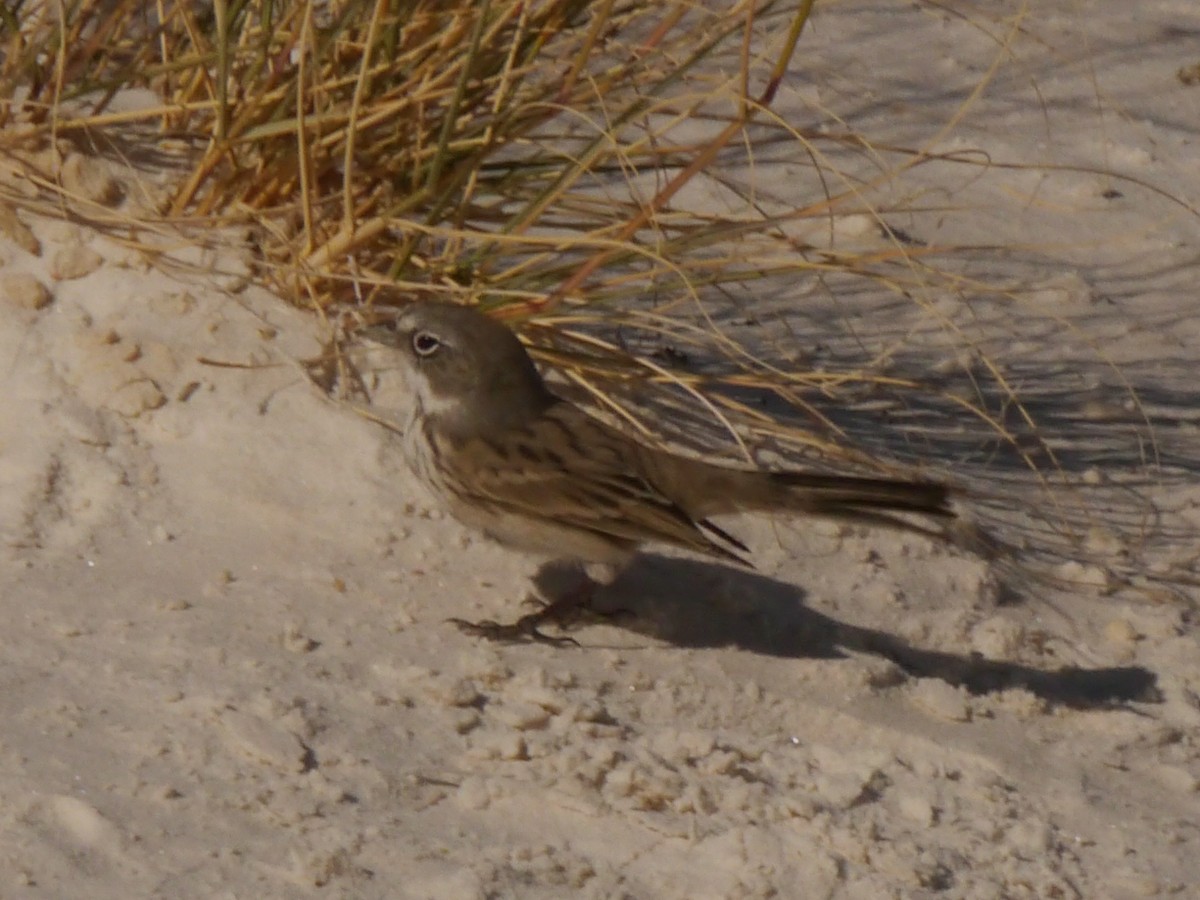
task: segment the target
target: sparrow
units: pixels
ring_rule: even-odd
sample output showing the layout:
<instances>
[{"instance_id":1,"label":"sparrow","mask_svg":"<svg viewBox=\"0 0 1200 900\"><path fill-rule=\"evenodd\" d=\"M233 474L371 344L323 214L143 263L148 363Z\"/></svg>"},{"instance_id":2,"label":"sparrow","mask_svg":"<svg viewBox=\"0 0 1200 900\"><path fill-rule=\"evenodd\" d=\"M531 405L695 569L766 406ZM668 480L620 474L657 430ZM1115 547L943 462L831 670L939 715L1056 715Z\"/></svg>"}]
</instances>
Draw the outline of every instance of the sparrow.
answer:
<instances>
[{"instance_id":1,"label":"sparrow","mask_svg":"<svg viewBox=\"0 0 1200 900\"><path fill-rule=\"evenodd\" d=\"M362 335L381 346L401 367L415 398L402 433L403 454L413 473L458 522L514 549L576 564L586 576L580 588L511 624L452 622L471 633L502 640L575 641L546 635L538 628L588 604L594 587L610 583L645 543L657 543L745 566L747 547L710 517L752 511L816 516L939 534L934 524L954 519L951 487L929 481L765 470L704 461L643 444L555 394L546 384L520 340L506 325L472 307L436 302L412 302L391 319L363 329Z\"/></svg>"}]
</instances>

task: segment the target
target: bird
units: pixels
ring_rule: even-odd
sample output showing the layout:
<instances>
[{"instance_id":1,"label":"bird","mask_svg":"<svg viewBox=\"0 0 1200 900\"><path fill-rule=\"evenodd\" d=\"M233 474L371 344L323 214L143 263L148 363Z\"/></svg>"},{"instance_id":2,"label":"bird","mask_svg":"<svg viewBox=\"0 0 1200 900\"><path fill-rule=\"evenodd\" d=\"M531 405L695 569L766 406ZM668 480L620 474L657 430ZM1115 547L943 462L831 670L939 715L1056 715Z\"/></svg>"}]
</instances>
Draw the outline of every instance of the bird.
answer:
<instances>
[{"instance_id":1,"label":"bird","mask_svg":"<svg viewBox=\"0 0 1200 900\"><path fill-rule=\"evenodd\" d=\"M939 534L932 524L955 519L952 487L934 481L767 470L688 457L638 441L550 390L516 333L503 323L472 306L419 299L360 332L398 363L414 396L409 417L401 430L403 453L412 472L455 520L513 549L574 564L583 576L579 587L509 624L451 620L466 632L501 641L576 642L544 633L540 626L567 621L572 612L589 605L593 589L611 583L645 543L661 544L746 567L748 550L741 541L712 521L711 517L744 511L814 516Z\"/></svg>"}]
</instances>

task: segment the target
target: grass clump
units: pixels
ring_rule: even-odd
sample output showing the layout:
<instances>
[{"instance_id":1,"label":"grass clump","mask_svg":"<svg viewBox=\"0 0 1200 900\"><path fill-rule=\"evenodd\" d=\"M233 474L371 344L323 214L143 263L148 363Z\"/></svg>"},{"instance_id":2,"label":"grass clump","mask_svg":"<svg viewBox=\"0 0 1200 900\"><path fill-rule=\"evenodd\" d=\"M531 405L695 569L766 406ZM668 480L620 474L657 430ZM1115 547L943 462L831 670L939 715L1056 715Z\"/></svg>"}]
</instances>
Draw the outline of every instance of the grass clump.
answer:
<instances>
[{"instance_id":1,"label":"grass clump","mask_svg":"<svg viewBox=\"0 0 1200 900\"><path fill-rule=\"evenodd\" d=\"M165 217L257 224L264 262L278 281L323 307L340 296L336 284L349 278L379 286L485 290L541 298L589 255L601 256L608 269L647 251L628 239L649 228L668 198L618 198L611 188L641 172L674 172L727 144L736 132L688 145L656 143L669 126L727 104L729 87L673 90L741 32L781 18L773 3L709 12L690 3L640 4L606 2L426 2L217 4L202 10L192 4L80 3L63 20L30 26L42 47L14 33L0 80L7 118L22 116L58 137L134 119L196 149L189 173L162 205ZM162 102L124 115L109 109L118 91L137 86L151 88ZM808 13L785 9L790 38L777 48L776 84ZM743 94L731 119L743 125L754 115L754 100ZM695 218L672 227L676 234L705 227Z\"/></svg>"}]
</instances>

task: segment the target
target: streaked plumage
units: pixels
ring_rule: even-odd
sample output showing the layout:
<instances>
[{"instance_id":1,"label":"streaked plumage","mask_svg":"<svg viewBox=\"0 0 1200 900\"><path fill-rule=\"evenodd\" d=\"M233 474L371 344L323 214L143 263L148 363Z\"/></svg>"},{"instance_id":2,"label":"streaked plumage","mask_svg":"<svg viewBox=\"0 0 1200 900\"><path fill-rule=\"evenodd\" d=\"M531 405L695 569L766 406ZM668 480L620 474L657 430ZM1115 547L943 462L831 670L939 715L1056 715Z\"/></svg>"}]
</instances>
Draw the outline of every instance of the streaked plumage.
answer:
<instances>
[{"instance_id":1,"label":"streaked plumage","mask_svg":"<svg viewBox=\"0 0 1200 900\"><path fill-rule=\"evenodd\" d=\"M927 482L743 469L708 463L642 445L549 391L517 337L502 324L473 309L445 304L413 303L392 322L367 329L366 336L395 350L417 397L404 436L405 455L414 472L461 522L519 550L620 569L643 543L657 542L740 563L747 548L707 517L739 511L775 511L808 514L929 531L893 513L914 513L932 521L953 518L947 487Z\"/></svg>"}]
</instances>

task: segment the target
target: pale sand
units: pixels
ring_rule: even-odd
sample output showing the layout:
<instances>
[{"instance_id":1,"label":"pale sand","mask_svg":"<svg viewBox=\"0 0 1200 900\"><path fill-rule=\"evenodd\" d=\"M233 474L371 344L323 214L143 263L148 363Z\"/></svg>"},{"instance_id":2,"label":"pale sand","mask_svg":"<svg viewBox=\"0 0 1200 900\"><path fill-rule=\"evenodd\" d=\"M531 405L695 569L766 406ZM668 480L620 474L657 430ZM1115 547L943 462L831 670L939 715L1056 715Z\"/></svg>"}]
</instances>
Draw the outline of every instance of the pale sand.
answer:
<instances>
[{"instance_id":1,"label":"pale sand","mask_svg":"<svg viewBox=\"0 0 1200 900\"><path fill-rule=\"evenodd\" d=\"M208 260L211 276L166 276L89 230L27 218L44 249L38 257L0 239L1 279L27 272L48 289L47 306L5 279L0 320L0 554L0 897L687 898L1110 898L1200 896L1200 647L1190 609L1200 592L1157 605L1127 594L1000 606L987 565L919 539L751 517L728 523L755 551L755 575L688 559L649 556L616 585L610 602L640 617L578 630L581 649L491 645L460 634L444 618L515 617L536 564L478 539L438 514L404 469L391 435L318 392L291 361L319 353L319 323L239 277L237 257ZM1021 339L1029 389L1052 381L1069 400L1072 375L1107 353L1146 397L1168 471L1145 495L1184 529L1156 552L1163 568L1195 578L1197 371L1200 367L1199 219L1149 190L1101 176L929 165L907 175L894 198L950 208L892 223L922 240L1039 248L980 260L976 273L1040 288L1021 303L986 307ZM1175 69L1200 62L1192 0L1139 3L1039 4L1019 56L936 150L985 147L996 161L1089 165L1141 178L1193 203L1200 201L1200 87L1181 84ZM962 99L996 49L987 35L954 17L846 3L817 18L777 105L799 124L814 123L813 95L877 139L917 145ZM1060 676L975 695L953 682L975 654L1027 669L1133 667L1153 672L1162 701L1088 706ZM1136 427L1113 423L1106 434L1116 472L1138 458ZM55 280L55 254L82 245L97 252L93 272ZM254 369L206 366L199 358L278 364ZM856 240L887 245L868 220ZM888 641L906 667L872 652Z\"/></svg>"}]
</instances>

